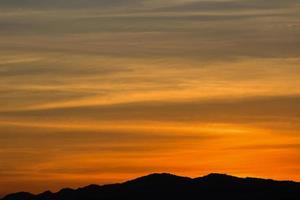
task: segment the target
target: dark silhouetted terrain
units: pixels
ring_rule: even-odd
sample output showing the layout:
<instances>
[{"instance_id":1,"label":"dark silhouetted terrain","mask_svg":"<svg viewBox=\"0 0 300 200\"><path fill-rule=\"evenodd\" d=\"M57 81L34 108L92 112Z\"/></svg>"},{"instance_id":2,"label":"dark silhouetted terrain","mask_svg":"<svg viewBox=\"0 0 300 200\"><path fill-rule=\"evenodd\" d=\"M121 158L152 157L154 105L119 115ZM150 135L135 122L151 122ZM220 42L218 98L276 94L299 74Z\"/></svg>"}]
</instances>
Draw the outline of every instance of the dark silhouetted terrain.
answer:
<instances>
[{"instance_id":1,"label":"dark silhouetted terrain","mask_svg":"<svg viewBox=\"0 0 300 200\"><path fill-rule=\"evenodd\" d=\"M3 198L3 200L118 200L122 199L135 200L164 200L168 199L173 200L179 199L184 200L195 199L220 200L218 199L231 200L300 200L300 183L288 181L277 181L252 178L241 178L220 174L212 174L202 177L193 179L186 177L181 177L169 174L152 174L147 176L142 177L123 183L119 184L103 185L105 186L92 185L74 190L72 189L63 189L56 193L49 192L49 191L36 195L24 192L11 194Z\"/></svg>"}]
</instances>

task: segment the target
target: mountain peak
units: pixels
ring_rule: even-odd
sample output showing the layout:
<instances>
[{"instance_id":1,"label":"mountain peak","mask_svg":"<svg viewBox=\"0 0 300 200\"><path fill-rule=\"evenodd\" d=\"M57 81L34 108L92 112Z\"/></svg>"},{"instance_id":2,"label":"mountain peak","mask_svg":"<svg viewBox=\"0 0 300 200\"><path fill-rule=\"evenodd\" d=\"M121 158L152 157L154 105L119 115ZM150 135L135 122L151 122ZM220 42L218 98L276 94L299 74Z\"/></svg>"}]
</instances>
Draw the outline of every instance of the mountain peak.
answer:
<instances>
[{"instance_id":1,"label":"mountain peak","mask_svg":"<svg viewBox=\"0 0 300 200\"><path fill-rule=\"evenodd\" d=\"M226 174L218 173L211 173L205 176L199 178L203 178L202 179L204 178L207 179L240 179L240 178Z\"/></svg>"},{"instance_id":2,"label":"mountain peak","mask_svg":"<svg viewBox=\"0 0 300 200\"><path fill-rule=\"evenodd\" d=\"M233 176L222 173L211 173L205 176L203 177L233 177Z\"/></svg>"},{"instance_id":3,"label":"mountain peak","mask_svg":"<svg viewBox=\"0 0 300 200\"><path fill-rule=\"evenodd\" d=\"M175 175L168 173L154 173L134 179L126 182L126 184L143 183L143 182L148 183L157 183L155 184L164 183L168 183L180 181L191 180L191 178L185 177L183 177Z\"/></svg>"}]
</instances>

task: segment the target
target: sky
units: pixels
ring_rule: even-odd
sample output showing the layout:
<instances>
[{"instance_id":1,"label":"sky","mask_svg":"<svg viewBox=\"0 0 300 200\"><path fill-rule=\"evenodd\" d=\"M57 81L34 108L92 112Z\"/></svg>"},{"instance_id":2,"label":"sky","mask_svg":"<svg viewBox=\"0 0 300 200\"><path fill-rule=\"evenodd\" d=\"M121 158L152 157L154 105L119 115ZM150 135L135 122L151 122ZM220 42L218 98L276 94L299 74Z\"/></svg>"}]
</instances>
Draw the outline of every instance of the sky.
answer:
<instances>
[{"instance_id":1,"label":"sky","mask_svg":"<svg viewBox=\"0 0 300 200\"><path fill-rule=\"evenodd\" d=\"M185 176L198 177L212 172L225 173L243 177L247 176L300 181L300 4L299 0L66 0L0 0L0 196L11 192L26 191L37 193L47 190L56 191L64 187L78 187L93 183L100 184L113 183L155 172L167 172Z\"/></svg>"}]
</instances>

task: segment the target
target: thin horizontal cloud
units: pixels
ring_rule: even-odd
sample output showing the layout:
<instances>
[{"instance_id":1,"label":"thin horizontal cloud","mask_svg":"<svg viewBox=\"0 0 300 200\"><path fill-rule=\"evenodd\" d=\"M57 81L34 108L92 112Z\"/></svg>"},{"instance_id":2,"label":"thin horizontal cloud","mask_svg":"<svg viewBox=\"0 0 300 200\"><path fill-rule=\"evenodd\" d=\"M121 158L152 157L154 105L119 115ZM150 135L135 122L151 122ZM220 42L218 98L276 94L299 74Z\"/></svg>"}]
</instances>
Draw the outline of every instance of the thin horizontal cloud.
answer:
<instances>
[{"instance_id":1,"label":"thin horizontal cloud","mask_svg":"<svg viewBox=\"0 0 300 200\"><path fill-rule=\"evenodd\" d=\"M217 1L213 0L211 1L207 1L203 0L205 1L193 1L173 6L172 5L163 7L158 10L163 11L237 11L244 10L242 11L257 10L282 9L294 7L299 5L299 1L291 0L284 1L278 0L267 1L259 0L235 0Z\"/></svg>"},{"instance_id":2,"label":"thin horizontal cloud","mask_svg":"<svg viewBox=\"0 0 300 200\"><path fill-rule=\"evenodd\" d=\"M116 0L112 1L108 0L103 0L99 1L95 0L69 0L65 1L55 0L50 1L48 0L43 1L35 0L1 0L0 4L3 10L4 8L9 9L60 9L89 8L94 8L96 7L104 9L118 7L127 7L131 5L139 4L140 2L141 1L133 0Z\"/></svg>"},{"instance_id":3,"label":"thin horizontal cloud","mask_svg":"<svg viewBox=\"0 0 300 200\"><path fill-rule=\"evenodd\" d=\"M15 8L44 9L77 9L98 8L102 9L123 8L134 8L145 9L150 7L159 8L163 8L163 10L182 10L186 9L191 10L195 9L212 10L236 9L251 8L259 9L280 8L290 6L294 6L299 4L299 2L294 0L285 0L287 1L273 0L272 2L259 0L252 1L250 0L238 0L218 1L214 0L210 1L195 1L197 0L183 1L180 0L176 1L151 1L123 0L117 0L113 1L105 0L100 1L92 0L68 0L63 2L58 0L50 1L26 0L21 1L17 0L2 0L0 4L2 8L11 9Z\"/></svg>"},{"instance_id":4,"label":"thin horizontal cloud","mask_svg":"<svg viewBox=\"0 0 300 200\"><path fill-rule=\"evenodd\" d=\"M25 115L28 118L40 120L45 119L57 119L70 118L80 120L83 115L85 119L94 120L101 120L108 121L113 120L138 121L142 120L147 121L184 121L217 122L231 122L235 121L238 122L271 121L277 120L280 121L299 120L300 116L300 110L299 106L300 96L275 97L268 97L243 99L231 99L204 101L172 102L142 102L122 104L102 106L89 106L68 108L50 109L31 111L9 112L3 113L8 117L23 118Z\"/></svg>"},{"instance_id":5,"label":"thin horizontal cloud","mask_svg":"<svg viewBox=\"0 0 300 200\"><path fill-rule=\"evenodd\" d=\"M111 66L107 67L103 66L97 66L96 64L92 64L95 66L87 65L83 67L77 64L67 63L71 65L67 66L63 62L58 63L58 62L54 60L50 61L39 62L35 61L28 64L21 61L18 63L8 64L6 63L0 64L0 77L5 77L5 78L13 76L39 76L43 75L48 76L54 76L58 77L60 76L65 78L68 77L77 76L80 74L82 78L86 75L91 75L95 74L105 76L112 74L116 75L118 73L130 72L132 70L125 67L119 67Z\"/></svg>"},{"instance_id":6,"label":"thin horizontal cloud","mask_svg":"<svg viewBox=\"0 0 300 200\"><path fill-rule=\"evenodd\" d=\"M292 144L272 144L254 145L240 146L232 148L230 148L228 149L235 150L233 149L238 150L279 150L292 149L299 150L300 152L300 144L296 143L298 144L290 143Z\"/></svg>"}]
</instances>

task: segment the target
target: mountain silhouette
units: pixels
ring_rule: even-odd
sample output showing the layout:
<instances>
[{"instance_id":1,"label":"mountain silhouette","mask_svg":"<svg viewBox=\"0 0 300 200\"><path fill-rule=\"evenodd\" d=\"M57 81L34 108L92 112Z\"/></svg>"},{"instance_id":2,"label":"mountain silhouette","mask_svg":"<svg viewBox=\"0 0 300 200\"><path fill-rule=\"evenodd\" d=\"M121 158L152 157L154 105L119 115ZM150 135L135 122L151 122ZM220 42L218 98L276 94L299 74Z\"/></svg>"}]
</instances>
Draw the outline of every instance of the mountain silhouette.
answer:
<instances>
[{"instance_id":1,"label":"mountain silhouette","mask_svg":"<svg viewBox=\"0 0 300 200\"><path fill-rule=\"evenodd\" d=\"M82 188L74 189L63 189L56 193L53 193L49 191L35 195L29 193L23 192L11 194L6 196L1 200L119 200L123 199L134 200L148 200L152 199L157 200L163 200L167 199L174 200L206 199L211 200L218 200L222 199L231 200L300 200L300 183L289 181L278 181L254 178L240 178L223 174L210 174L206 176L197 178L182 177L170 174L162 173L164 174L152 174L122 183L101 186L95 185L90 185Z\"/></svg>"}]
</instances>

